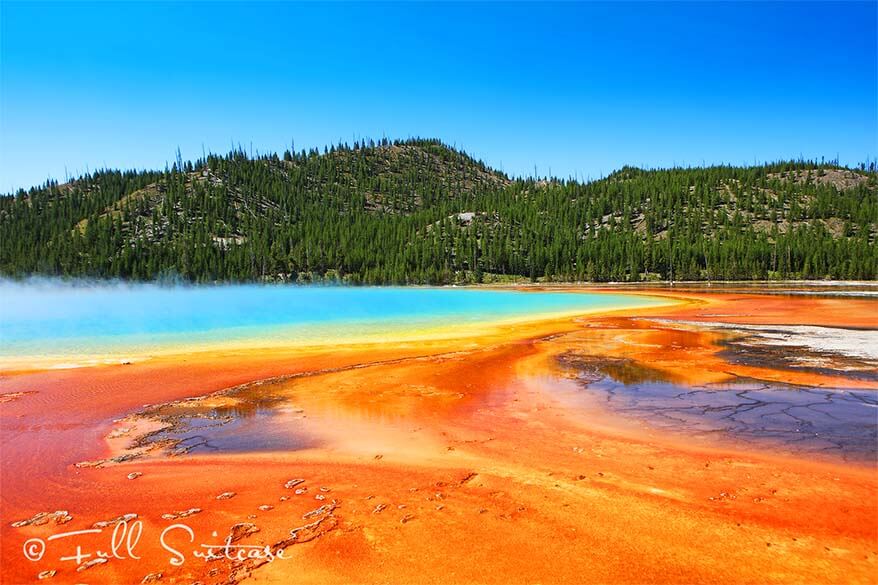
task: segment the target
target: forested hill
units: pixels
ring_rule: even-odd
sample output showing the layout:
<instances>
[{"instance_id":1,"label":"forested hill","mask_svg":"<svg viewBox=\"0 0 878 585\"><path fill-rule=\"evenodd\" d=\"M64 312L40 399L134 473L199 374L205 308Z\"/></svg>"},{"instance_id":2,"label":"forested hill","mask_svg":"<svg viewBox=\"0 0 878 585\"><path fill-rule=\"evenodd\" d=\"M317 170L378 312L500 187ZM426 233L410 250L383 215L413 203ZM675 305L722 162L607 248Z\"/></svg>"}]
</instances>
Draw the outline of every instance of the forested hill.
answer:
<instances>
[{"instance_id":1,"label":"forested hill","mask_svg":"<svg viewBox=\"0 0 878 585\"><path fill-rule=\"evenodd\" d=\"M436 140L417 140L371 143L251 158L240 150L190 163L177 162L170 170L147 172L101 170L61 185L53 182L0 199L0 274L15 277L38 275L136 279L180 279L190 281L337 281L380 284L493 282L520 279L544 281L606 281L807 278L878 279L878 176L875 172L800 161L749 167L718 167L645 170L627 167L606 178L588 183L557 180L513 179Z\"/></svg>"}]
</instances>

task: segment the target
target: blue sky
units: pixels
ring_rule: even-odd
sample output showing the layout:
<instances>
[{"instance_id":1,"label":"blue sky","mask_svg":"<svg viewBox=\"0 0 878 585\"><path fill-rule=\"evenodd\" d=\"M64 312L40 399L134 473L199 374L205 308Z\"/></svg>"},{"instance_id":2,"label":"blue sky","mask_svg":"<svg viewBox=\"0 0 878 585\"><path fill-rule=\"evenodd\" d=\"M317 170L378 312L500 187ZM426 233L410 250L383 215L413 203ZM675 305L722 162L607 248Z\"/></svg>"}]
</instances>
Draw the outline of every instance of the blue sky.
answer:
<instances>
[{"instance_id":1,"label":"blue sky","mask_svg":"<svg viewBox=\"0 0 878 585\"><path fill-rule=\"evenodd\" d=\"M323 145L361 137L439 137L512 174L598 177L626 164L658 166L825 156L853 164L878 156L878 51L876 2L855 3L483 4L103 3L16 3L3 0L0 8L0 192L101 167L163 168L179 146L184 158L197 158L204 149L224 152L235 142L262 152Z\"/></svg>"}]
</instances>

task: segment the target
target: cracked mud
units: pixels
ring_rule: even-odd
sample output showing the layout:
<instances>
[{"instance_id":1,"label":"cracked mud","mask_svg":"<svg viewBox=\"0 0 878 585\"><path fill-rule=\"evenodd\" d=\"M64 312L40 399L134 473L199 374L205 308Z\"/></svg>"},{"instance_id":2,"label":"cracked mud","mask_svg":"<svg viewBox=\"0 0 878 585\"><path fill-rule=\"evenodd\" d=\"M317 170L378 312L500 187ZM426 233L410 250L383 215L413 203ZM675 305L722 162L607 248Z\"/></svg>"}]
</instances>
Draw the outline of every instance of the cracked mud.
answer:
<instances>
[{"instance_id":1,"label":"cracked mud","mask_svg":"<svg viewBox=\"0 0 878 585\"><path fill-rule=\"evenodd\" d=\"M560 364L574 372L582 390L598 395L612 411L660 429L700 436L720 435L724 441L742 442L752 446L767 445L780 452L802 454L823 454L849 461L875 464L878 456L878 398L875 391L839 388L833 389L787 385L740 378L730 383L693 386L666 381L661 373L635 365L631 360L581 356L570 352L559 357Z\"/></svg>"}]
</instances>

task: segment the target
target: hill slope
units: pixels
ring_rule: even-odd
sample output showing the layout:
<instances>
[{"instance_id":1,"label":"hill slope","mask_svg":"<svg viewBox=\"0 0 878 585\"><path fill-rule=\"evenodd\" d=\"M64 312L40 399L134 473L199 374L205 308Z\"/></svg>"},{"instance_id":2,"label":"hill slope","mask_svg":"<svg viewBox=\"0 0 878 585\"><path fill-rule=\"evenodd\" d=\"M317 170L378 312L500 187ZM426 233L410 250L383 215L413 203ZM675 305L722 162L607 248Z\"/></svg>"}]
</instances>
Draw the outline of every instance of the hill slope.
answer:
<instances>
[{"instance_id":1,"label":"hill slope","mask_svg":"<svg viewBox=\"0 0 878 585\"><path fill-rule=\"evenodd\" d=\"M586 183L559 181L514 180L435 140L410 140L252 158L238 151L161 172L100 171L63 185L52 183L0 199L0 274L17 277L31 274L136 279L176 278L205 282L239 280L342 280L355 283L450 283L504 279L630 281L648 279L878 278L878 176L874 173L806 162L779 163L755 167L718 167L648 171L627 167L602 180Z\"/></svg>"}]
</instances>

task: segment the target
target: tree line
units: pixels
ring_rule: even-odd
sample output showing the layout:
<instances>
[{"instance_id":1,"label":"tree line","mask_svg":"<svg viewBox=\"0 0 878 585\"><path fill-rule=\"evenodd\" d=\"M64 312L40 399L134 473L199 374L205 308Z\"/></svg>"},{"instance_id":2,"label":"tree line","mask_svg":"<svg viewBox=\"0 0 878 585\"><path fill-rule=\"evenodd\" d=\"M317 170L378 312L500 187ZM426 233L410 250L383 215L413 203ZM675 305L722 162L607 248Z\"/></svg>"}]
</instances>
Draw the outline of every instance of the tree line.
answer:
<instances>
[{"instance_id":1,"label":"tree line","mask_svg":"<svg viewBox=\"0 0 878 585\"><path fill-rule=\"evenodd\" d=\"M52 182L0 198L0 274L13 277L36 275L144 280L180 279L193 282L254 281L335 281L356 284L442 284L509 281L598 281L780 279L875 279L878 275L878 176L873 168L847 169L834 162L786 161L748 167L726 166L649 170L627 167L597 181L524 178L513 179L434 139L337 144L325 149L252 156L239 149L189 162L178 160L163 171L99 170L64 184Z\"/></svg>"}]
</instances>

